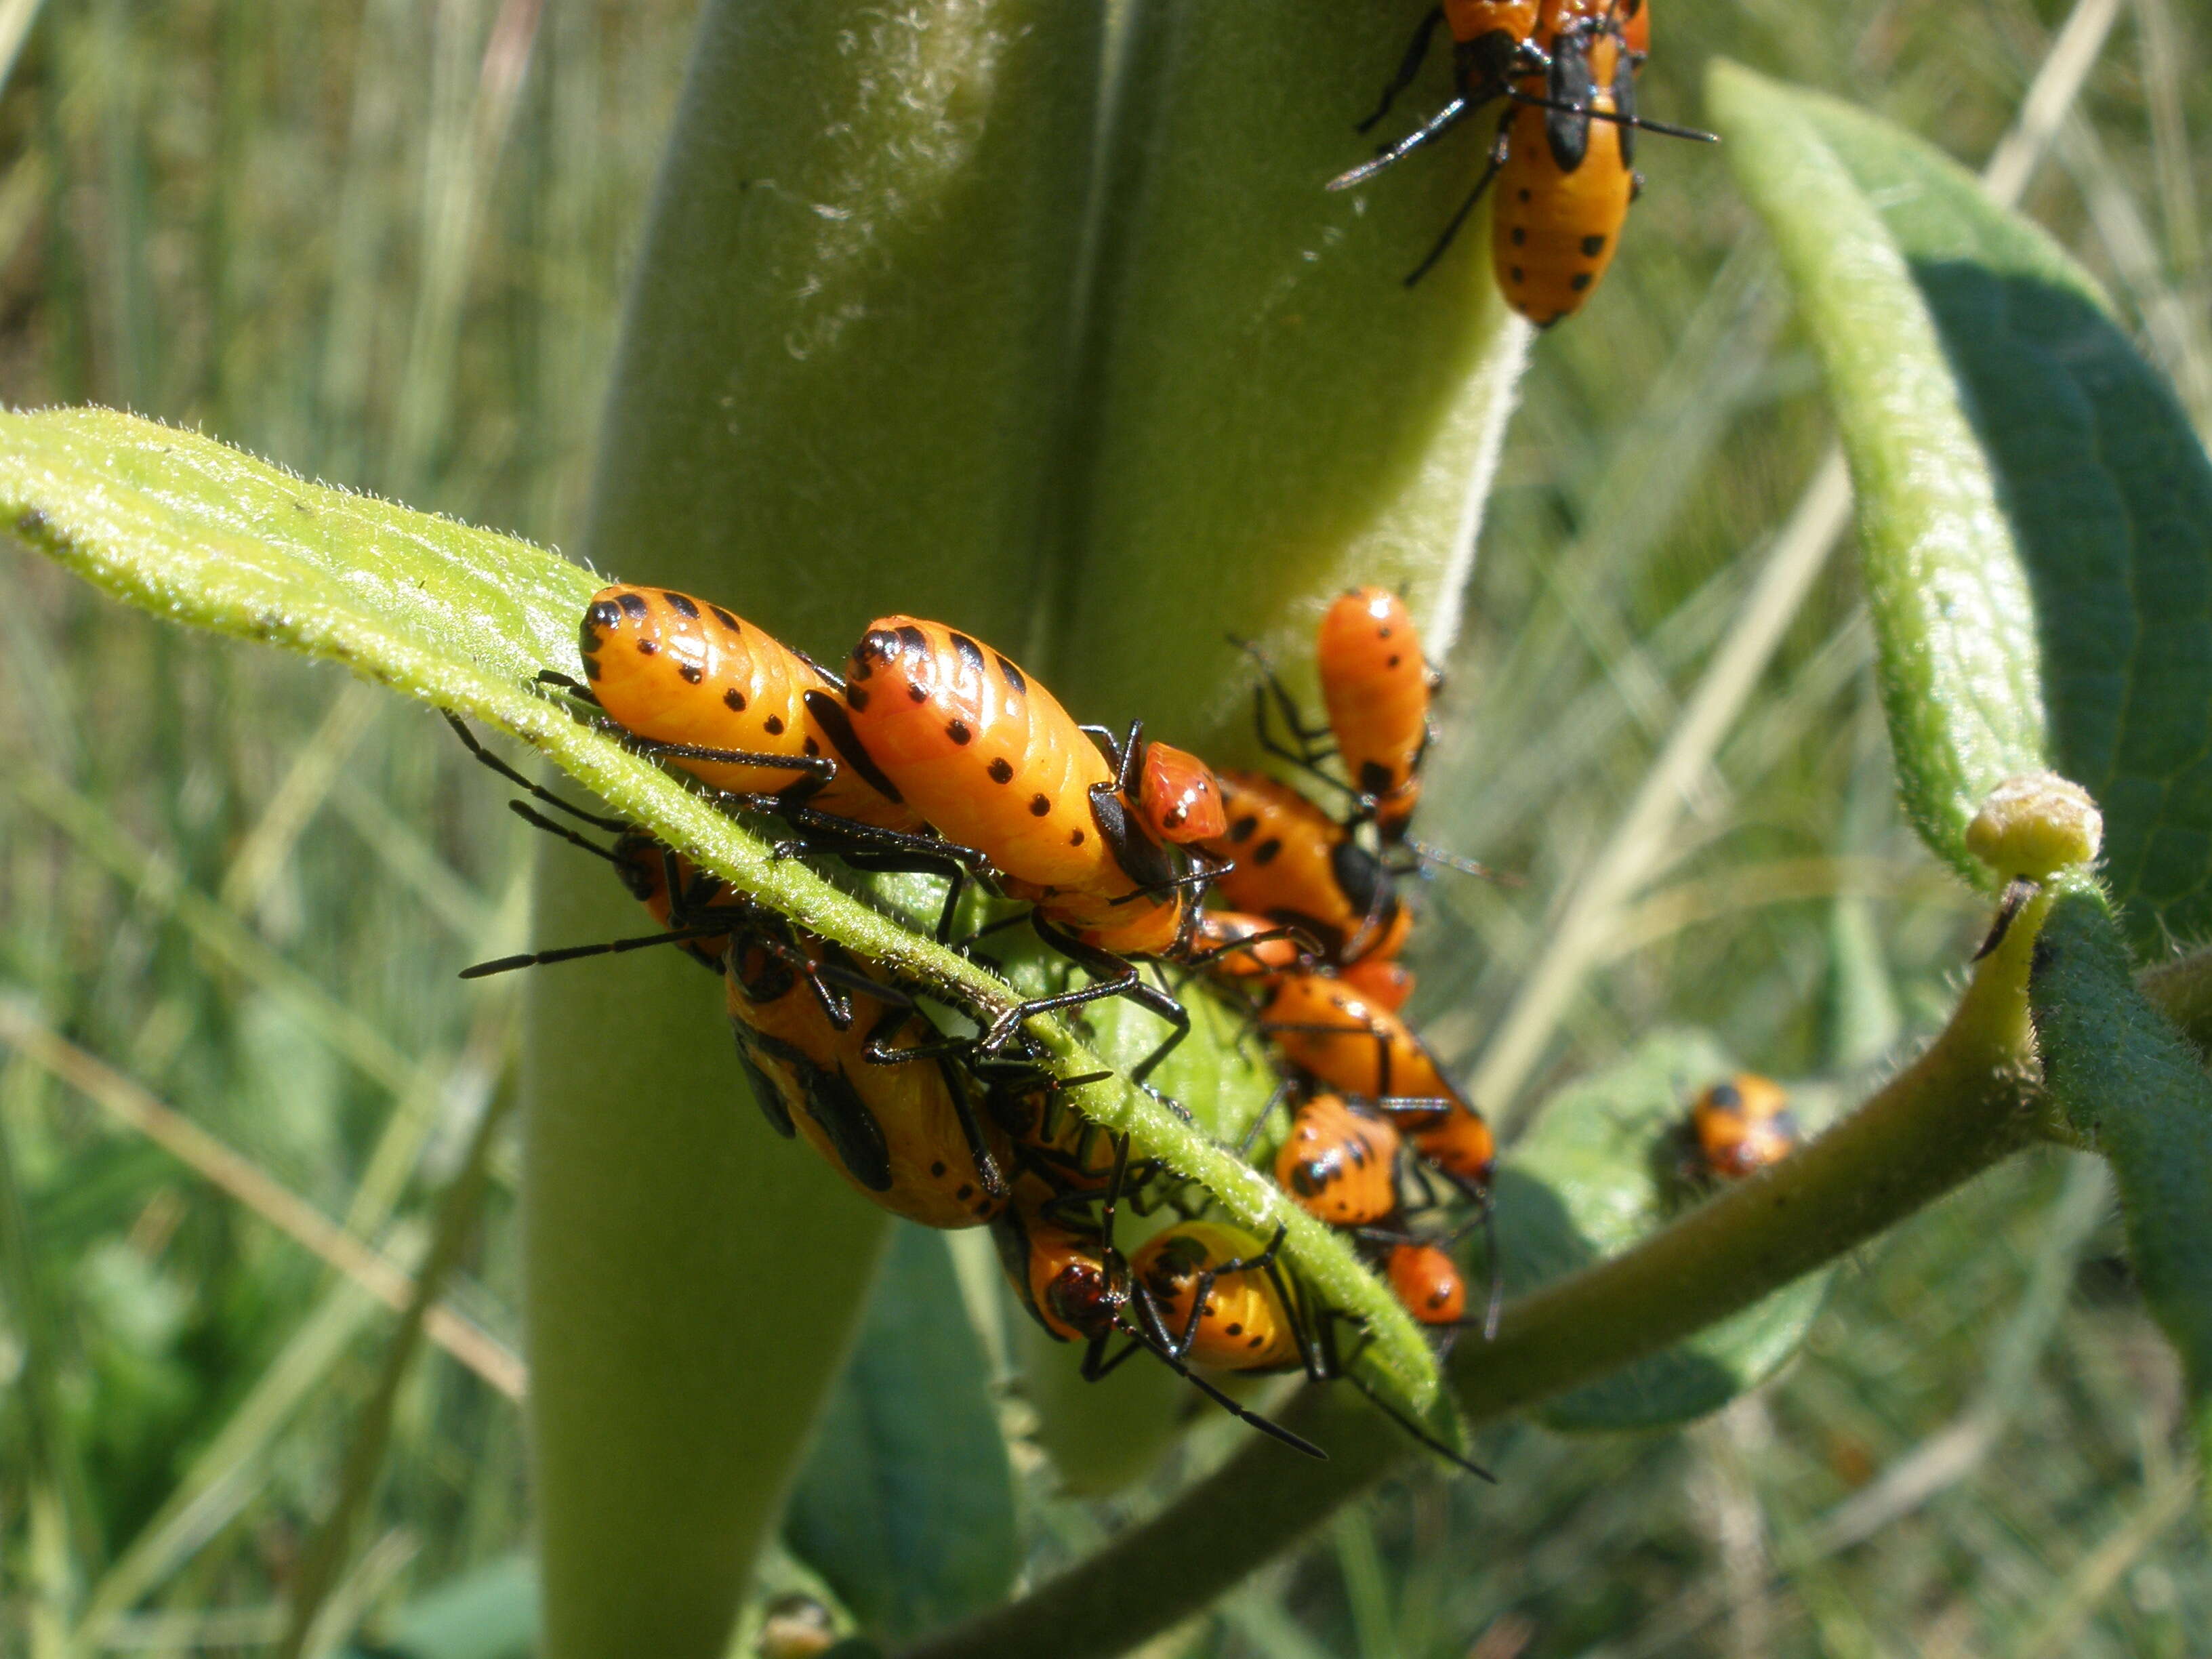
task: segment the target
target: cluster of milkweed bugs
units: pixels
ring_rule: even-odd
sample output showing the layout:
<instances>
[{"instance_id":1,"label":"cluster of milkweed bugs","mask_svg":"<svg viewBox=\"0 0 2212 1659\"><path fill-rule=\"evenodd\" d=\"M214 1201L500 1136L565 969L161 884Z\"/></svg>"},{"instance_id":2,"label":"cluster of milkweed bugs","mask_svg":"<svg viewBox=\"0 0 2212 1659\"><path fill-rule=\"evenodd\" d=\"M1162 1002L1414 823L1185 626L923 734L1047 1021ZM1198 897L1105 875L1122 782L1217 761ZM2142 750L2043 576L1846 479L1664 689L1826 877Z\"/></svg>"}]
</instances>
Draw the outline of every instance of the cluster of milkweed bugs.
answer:
<instances>
[{"instance_id":1,"label":"cluster of milkweed bugs","mask_svg":"<svg viewBox=\"0 0 2212 1659\"><path fill-rule=\"evenodd\" d=\"M1424 845L1411 835L1439 678L1423 657L1413 615L1398 595L1371 586L1342 593L1322 616L1315 656L1326 720L1312 725L1261 656L1253 714L1260 744L1328 804L1290 782L1258 774L1224 773L1221 781L1228 823L1220 839L1200 844L1235 861L1215 890L1234 910L1206 912L1200 934L1225 941L1255 936L1270 923L1294 928L1298 945L1248 952L1215 969L1250 995L1255 1021L1280 1062L1287 1127L1273 1152L1273 1174L1295 1203L1356 1238L1411 1314L1447 1344L1470 1322L1494 1328L1499 1288L1493 1242L1490 1303L1481 1320L1468 1320L1467 1288L1450 1248L1472 1227L1488 1222L1495 1148L1487 1121L1456 1086L1402 1014L1414 977L1398 960L1413 921L1397 882L1425 860L1488 876L1485 867ZM1247 1148L1269 1125L1265 1114L1247 1137Z\"/></svg>"},{"instance_id":2,"label":"cluster of milkweed bugs","mask_svg":"<svg viewBox=\"0 0 2212 1659\"><path fill-rule=\"evenodd\" d=\"M1414 284L1442 258L1478 202L1494 189L1492 265L1508 304L1546 328L1578 310L1611 263L1631 204L1642 186L1633 167L1633 136L1639 130L1711 142L1714 135L1651 120L1636 112L1635 79L1650 52L1650 0L1445 0L1425 16L1376 109L1358 129L1364 133L1380 122L1419 74L1440 25L1453 37L1454 98L1418 127L1328 183L1338 191L1364 183L1493 103L1505 105L1481 173L1427 254L1405 280Z\"/></svg>"},{"instance_id":3,"label":"cluster of milkweed bugs","mask_svg":"<svg viewBox=\"0 0 2212 1659\"><path fill-rule=\"evenodd\" d=\"M594 595L580 623L581 682L549 671L539 680L574 697L581 714L694 776L726 807L777 817L791 831L785 852L832 854L859 870L934 872L948 884L937 933L948 939L962 889L971 883L1020 902L1036 935L1092 977L1073 989L1020 1003L971 1036L947 1034L896 976L787 921L619 819L588 811L530 782L453 722L471 751L532 798L510 803L528 823L609 862L661 932L477 963L468 977L672 943L723 978L740 1068L775 1132L807 1141L858 1192L896 1215L935 1228L993 1227L1018 1297L1052 1334L1086 1344L1085 1373L1100 1376L1142 1348L1237 1415L1302 1452L1319 1449L1225 1395L1205 1372L1302 1368L1316 1379L1341 1374L1334 1322L1278 1261L1279 1245L1194 1215L1126 1253L1115 1238L1117 1212L1155 1211L1182 1188L1080 1111L1079 1091L1102 1077L1056 1078L1027 1047L1028 1017L1126 995L1168 1022L1168 1037L1132 1071L1139 1084L1189 1028L1183 1004L1137 964L1152 958L1231 975L1246 958L1300 968L1312 939L1294 921L1243 920L1225 934L1201 901L1234 867L1228 790L1187 751L1078 722L1012 660L958 629L901 616L881 618L865 631L840 677L718 605L669 591L622 586ZM1347 913L1340 948L1364 928Z\"/></svg>"}]
</instances>

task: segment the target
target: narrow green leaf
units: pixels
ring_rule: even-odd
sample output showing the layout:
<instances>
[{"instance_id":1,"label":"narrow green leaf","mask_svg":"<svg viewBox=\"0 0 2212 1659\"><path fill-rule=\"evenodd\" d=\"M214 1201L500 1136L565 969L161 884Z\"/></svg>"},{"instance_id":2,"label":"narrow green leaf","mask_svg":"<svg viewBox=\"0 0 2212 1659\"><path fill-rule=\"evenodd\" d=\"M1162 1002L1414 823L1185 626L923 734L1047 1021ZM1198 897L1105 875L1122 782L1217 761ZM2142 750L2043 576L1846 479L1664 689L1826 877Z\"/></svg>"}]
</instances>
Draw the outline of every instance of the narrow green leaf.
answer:
<instances>
[{"instance_id":1,"label":"narrow green leaf","mask_svg":"<svg viewBox=\"0 0 2212 1659\"><path fill-rule=\"evenodd\" d=\"M786 1515L785 1536L792 1551L820 1575L873 1636L901 1641L994 1602L1006 1592L1018 1561L1010 1466L989 1391L991 1381L942 1237L912 1225L894 1225L890 1253L869 1302L859 1345L833 1393Z\"/></svg>"},{"instance_id":2,"label":"narrow green leaf","mask_svg":"<svg viewBox=\"0 0 2212 1659\"><path fill-rule=\"evenodd\" d=\"M2191 1425L2202 1460L2212 1460L2212 1085L2198 1056L2139 993L2112 908L2101 892L2084 883L2059 896L2039 936L2030 984L2030 998L2046 1086L2073 1133L2110 1161L2119 1189L2131 1257L2148 1307L2180 1355L2189 1389Z\"/></svg>"},{"instance_id":3,"label":"narrow green leaf","mask_svg":"<svg viewBox=\"0 0 2212 1659\"><path fill-rule=\"evenodd\" d=\"M1739 1069L1708 1035L1668 1031L1650 1036L1620 1063L1562 1091L1547 1107L1536 1128L1507 1154L1498 1183L1498 1218L1508 1281L1516 1294L1620 1254L1656 1230L1693 1200L1680 1166L1686 1146L1680 1135L1691 1099L1699 1090ZM1774 1374L1801 1346L1824 1299L1831 1272L1814 1272L1678 1345L1538 1407L1536 1419L1558 1431L1579 1432L1662 1428L1705 1415Z\"/></svg>"},{"instance_id":4,"label":"narrow green leaf","mask_svg":"<svg viewBox=\"0 0 2212 1659\"><path fill-rule=\"evenodd\" d=\"M1819 97L1721 62L1710 73L1707 106L1748 196L1766 222L1822 362L1852 471L1864 571L1880 647L1881 682L1905 809L1922 837L1970 883L1986 886L1990 876L1964 849L1964 829L1990 790L2007 777L2045 768L2046 743L2033 601L1991 464L1964 409L1942 336L1891 228L1810 110ZM1884 128L1879 140L1892 148L1911 142Z\"/></svg>"},{"instance_id":5,"label":"narrow green leaf","mask_svg":"<svg viewBox=\"0 0 2212 1659\"><path fill-rule=\"evenodd\" d=\"M1925 734L1899 741L1916 814L1970 814L1981 788L2044 763L2089 789L2105 814L2105 872L2138 957L2212 927L2212 755L2203 742L2203 711L2212 705L2212 465L2172 392L2136 349L2092 278L2039 228L1990 200L1970 174L1928 145L1853 107L1723 68L1714 76L1716 108L1778 240L1824 354L1859 489L1894 731L1940 717L1955 756L1946 764ZM1956 775L1963 793L1942 808L1931 770Z\"/></svg>"}]
</instances>

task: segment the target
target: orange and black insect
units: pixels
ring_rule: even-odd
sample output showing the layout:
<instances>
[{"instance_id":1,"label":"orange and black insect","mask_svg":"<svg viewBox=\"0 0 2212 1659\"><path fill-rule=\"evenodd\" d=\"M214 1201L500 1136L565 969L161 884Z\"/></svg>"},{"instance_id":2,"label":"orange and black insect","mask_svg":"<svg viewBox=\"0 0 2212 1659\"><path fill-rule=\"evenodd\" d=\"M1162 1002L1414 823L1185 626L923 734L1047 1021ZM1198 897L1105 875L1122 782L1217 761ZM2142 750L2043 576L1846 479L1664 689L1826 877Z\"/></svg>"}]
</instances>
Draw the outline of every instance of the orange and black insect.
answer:
<instances>
[{"instance_id":1,"label":"orange and black insect","mask_svg":"<svg viewBox=\"0 0 2212 1659\"><path fill-rule=\"evenodd\" d=\"M752 931L733 939L726 976L728 1011L740 1062L770 1123L781 1134L805 1138L859 1191L882 1207L926 1226L951 1230L988 1223L1004 1208L1008 1188L1001 1171L1012 1162L1007 1134L983 1110L983 1089L972 1074L941 1052L945 1040L933 1024L887 984L881 988L889 1005L868 1031L830 1019L816 999L801 994L802 969L763 931ZM830 947L811 940L815 967Z\"/></svg>"},{"instance_id":2,"label":"orange and black insect","mask_svg":"<svg viewBox=\"0 0 2212 1659\"><path fill-rule=\"evenodd\" d=\"M1542 0L1533 39L1523 43L1508 72L1487 83L1481 99L1457 99L1421 128L1329 183L1331 190L1355 186L1439 137L1480 104L1502 96L1515 104L1500 122L1486 168L1426 257L1405 280L1410 287L1433 268L1492 183L1504 174L1508 203L1496 216L1494 265L1508 302L1546 327L1578 307L1609 260L1635 186L1629 137L1638 128L1710 142L1714 135L1647 119L1636 112L1632 79L1649 38L1649 0ZM1594 125L1609 136L1593 137Z\"/></svg>"},{"instance_id":3,"label":"orange and black insect","mask_svg":"<svg viewBox=\"0 0 2212 1659\"><path fill-rule=\"evenodd\" d=\"M1345 902L1361 902L1378 918L1397 904L1393 879L1425 864L1444 866L1483 879L1511 885L1517 879L1415 839L1407 833L1430 735L1429 708L1441 678L1421 657L1411 614L1401 599L1380 588L1352 589L1333 603L1316 636L1316 665L1331 716L1329 725L1312 727L1264 652L1254 642L1231 636L1259 665L1261 678L1254 689L1254 725L1260 746L1348 802L1345 818L1333 833L1321 825L1337 823L1294 788L1249 773L1220 775L1233 832L1243 822L1233 798L1240 788L1297 821L1281 827L1262 823L1254 836L1262 846L1272 836L1295 851L1302 842L1327 848L1328 874L1321 875L1312 850L1273 878L1273 885L1311 890L1334 884ZM1249 867L1239 880L1224 878L1220 892L1240 908L1261 909L1262 877ZM1387 850L1382 858L1369 851L1351 833L1371 819ZM1364 955L1395 956L1396 942L1387 948L1330 956L1340 965ZM1338 757L1358 782L1348 782L1325 765Z\"/></svg>"},{"instance_id":4,"label":"orange and black insect","mask_svg":"<svg viewBox=\"0 0 2212 1659\"><path fill-rule=\"evenodd\" d=\"M1420 764L1433 735L1430 705L1442 678L1421 653L1417 628L1405 600L1386 588L1370 586L1343 593L1325 612L1317 634L1316 666L1328 723L1345 769L1358 796L1358 816L1371 818L1386 846L1402 840L1420 793Z\"/></svg>"},{"instance_id":5,"label":"orange and black insect","mask_svg":"<svg viewBox=\"0 0 2212 1659\"><path fill-rule=\"evenodd\" d=\"M1221 837L1200 843L1203 849L1231 863L1218 876L1216 890L1231 909L1266 916L1273 924L1297 928L1317 943L1325 961L1340 963L1397 955L1411 927L1411 918L1396 895L1395 878L1382 860L1358 843L1347 830L1292 787L1260 774L1231 771L1218 775L1227 824Z\"/></svg>"},{"instance_id":6,"label":"orange and black insect","mask_svg":"<svg viewBox=\"0 0 2212 1659\"><path fill-rule=\"evenodd\" d=\"M669 930L659 934L505 957L463 970L468 978L673 943L722 974L740 1064L769 1123L782 1136L804 1135L854 1186L883 1207L924 1224L946 1229L981 1224L1003 1208L1010 1145L1005 1130L982 1111L984 1088L956 1059L963 1043L945 1039L902 990L830 944L805 933L620 821L590 813L536 786L491 755L457 721L452 722L472 752L519 787L583 822L619 832L611 848L514 803L532 823L611 862L629 889ZM855 995L882 1006L882 1014L866 1030L856 1024Z\"/></svg>"},{"instance_id":7,"label":"orange and black insect","mask_svg":"<svg viewBox=\"0 0 2212 1659\"><path fill-rule=\"evenodd\" d=\"M1467 1289L1465 1279L1449 1251L1435 1242L1403 1239L1390 1245L1384 1261L1385 1276L1401 1302L1417 1322L1432 1328L1455 1328L1466 1325Z\"/></svg>"},{"instance_id":8,"label":"orange and black insect","mask_svg":"<svg viewBox=\"0 0 2212 1659\"><path fill-rule=\"evenodd\" d=\"M1062 1195L1042 1178L1026 1172L1017 1180L1012 1205L994 1224L993 1232L1010 1285L1038 1324L1056 1340L1085 1344L1082 1375L1096 1382L1140 1350L1151 1352L1234 1416L1307 1455L1325 1459L1324 1451L1273 1420L1237 1403L1194 1370L1188 1343L1178 1349L1146 1287L1115 1242L1115 1214L1127 1173L1127 1139L1117 1138L1115 1165L1094 1218L1070 1217ZM1127 1339L1118 1352L1109 1352L1117 1335Z\"/></svg>"},{"instance_id":9,"label":"orange and black insect","mask_svg":"<svg viewBox=\"0 0 2212 1659\"><path fill-rule=\"evenodd\" d=\"M1152 1346L1174 1359L1219 1370L1259 1374L1303 1370L1311 1381L1348 1380L1413 1437L1463 1470L1490 1480L1488 1473L1433 1437L1386 1401L1338 1354L1334 1334L1339 1315L1307 1302L1278 1261L1284 1230L1267 1242L1240 1228L1203 1219L1176 1224L1146 1242L1129 1259L1134 1304L1152 1335Z\"/></svg>"},{"instance_id":10,"label":"orange and black insect","mask_svg":"<svg viewBox=\"0 0 2212 1659\"><path fill-rule=\"evenodd\" d=\"M1492 209L1492 265L1507 303L1540 327L1548 327L1579 309L1611 264L1638 185L1633 167L1634 101L1632 61L1617 29L1580 25L1555 43L1544 104L1525 103L1509 112L1496 142L1498 199Z\"/></svg>"},{"instance_id":11,"label":"orange and black insect","mask_svg":"<svg viewBox=\"0 0 2212 1659\"><path fill-rule=\"evenodd\" d=\"M745 805L781 815L809 837L801 850L836 852L858 868L941 873L950 881L939 933L945 934L961 888L960 848L947 845L850 742L838 681L808 658L719 605L670 590L619 584L600 591L586 607L578 639L587 684L580 687L556 673L539 676L585 695L642 749L672 762Z\"/></svg>"},{"instance_id":12,"label":"orange and black insect","mask_svg":"<svg viewBox=\"0 0 2212 1659\"><path fill-rule=\"evenodd\" d=\"M1781 1160L1796 1149L1802 1135L1786 1091L1772 1079L1753 1073L1741 1073L1704 1090L1693 1103L1691 1126L1703 1168L1714 1176L1729 1180L1747 1176Z\"/></svg>"},{"instance_id":13,"label":"orange and black insect","mask_svg":"<svg viewBox=\"0 0 2212 1659\"><path fill-rule=\"evenodd\" d=\"M1398 1130L1384 1114L1332 1093L1321 1093L1304 1102L1292 1113L1290 1127L1277 1154L1273 1169L1277 1183L1306 1212L1336 1227L1360 1227L1381 1222L1399 1208L1398 1164L1402 1140Z\"/></svg>"},{"instance_id":14,"label":"orange and black insect","mask_svg":"<svg viewBox=\"0 0 2212 1659\"><path fill-rule=\"evenodd\" d=\"M1140 1083L1188 1030L1188 1015L1176 1000L1142 977L1129 957L1182 957L1192 952L1203 890L1218 872L1215 859L1184 850L1181 841L1217 823L1204 768L1180 751L1145 744L1139 726L1119 745L1103 728L1079 725L1046 690L1002 654L944 625L895 615L872 623L852 653L845 693L853 755L864 755L939 832L986 860L1003 892L1033 905L1029 917L1038 935L1095 977L1091 984L1023 1003L996 1019L981 1041L985 1052L997 1051L1030 1017L1122 994L1170 1023L1171 1033L1132 1073ZM1164 842L1152 832L1155 822L1176 840Z\"/></svg>"},{"instance_id":15,"label":"orange and black insect","mask_svg":"<svg viewBox=\"0 0 2212 1659\"><path fill-rule=\"evenodd\" d=\"M1425 1044L1397 1015L1364 1000L1333 975L1294 971L1273 979L1259 1015L1261 1030L1276 1041L1285 1059L1332 1089L1367 1100L1427 1109L1430 1124L1412 1115L1404 1120L1418 1138L1459 1110L1471 1111Z\"/></svg>"}]
</instances>

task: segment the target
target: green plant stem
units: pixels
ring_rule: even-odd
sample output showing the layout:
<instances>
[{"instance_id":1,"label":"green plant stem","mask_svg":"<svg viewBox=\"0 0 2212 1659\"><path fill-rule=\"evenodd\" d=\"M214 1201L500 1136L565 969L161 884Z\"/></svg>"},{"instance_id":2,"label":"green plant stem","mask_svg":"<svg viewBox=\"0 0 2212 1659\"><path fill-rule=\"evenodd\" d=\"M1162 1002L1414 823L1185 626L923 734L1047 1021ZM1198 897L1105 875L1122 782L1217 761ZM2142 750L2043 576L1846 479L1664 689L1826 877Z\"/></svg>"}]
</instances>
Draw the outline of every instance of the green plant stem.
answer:
<instances>
[{"instance_id":1,"label":"green plant stem","mask_svg":"<svg viewBox=\"0 0 2212 1659\"><path fill-rule=\"evenodd\" d=\"M1547 1286L1508 1307L1495 1342L1463 1344L1451 1371L1458 1399L1472 1425L1490 1422L1661 1350L1867 1241L2027 1142L2033 1132L2034 1051L2026 995L2029 956L2051 901L2047 891L2024 908L1999 948L1982 961L1947 1030L1917 1061L1798 1156L1724 1193L1624 1255ZM1395 1428L1343 1390L1307 1392L1286 1417L1292 1427L1330 1449L1331 1461L1316 1464L1256 1441L1155 1518L1028 1596L905 1650L900 1659L1105 1659L1175 1624L1281 1553L1413 1452Z\"/></svg>"}]
</instances>

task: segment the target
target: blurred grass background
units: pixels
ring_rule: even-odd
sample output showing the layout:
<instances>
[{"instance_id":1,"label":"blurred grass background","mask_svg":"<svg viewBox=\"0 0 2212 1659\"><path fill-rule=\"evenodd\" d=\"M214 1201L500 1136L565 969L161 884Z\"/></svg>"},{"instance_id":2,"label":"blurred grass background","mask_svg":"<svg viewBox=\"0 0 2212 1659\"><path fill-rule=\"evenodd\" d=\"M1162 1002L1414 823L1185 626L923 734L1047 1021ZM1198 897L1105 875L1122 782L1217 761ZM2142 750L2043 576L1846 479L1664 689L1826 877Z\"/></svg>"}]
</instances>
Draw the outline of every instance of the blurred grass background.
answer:
<instances>
[{"instance_id":1,"label":"blurred grass background","mask_svg":"<svg viewBox=\"0 0 2212 1659\"><path fill-rule=\"evenodd\" d=\"M0 641L0 1013L52 1039L12 1047L0 1067L0 1653L259 1651L379 1371L391 1313L269 1221L273 1182L402 1267L513 1063L512 989L459 987L453 970L520 940L524 838L494 790L423 713L283 658L160 627L6 548ZM11 404L94 400L197 426L301 471L557 544L573 534L628 256L680 75L692 9L672 0L368 0L346 7L250 0L0 0L0 54L21 43L0 102L0 394ZM1411 1475L1158 1651L1230 1656L2185 1655L2212 1625L2212 1556L2185 1509L2171 1362L2135 1304L2099 1172L2045 1155L2013 1164L1852 1263L1808 1354L1774 1386L1684 1435L1580 1443L1514 1430L1487 1448L1497 1489ZM1543 940L1545 908L1612 832L1827 440L1817 384L1721 156L1647 139L1645 192L1620 263L1585 314L1541 340L1510 436L1452 678L1425 833L1531 878L1521 894L1437 883L1413 950L1422 1015L1455 1060L1475 1055ZM1979 919L1896 823L1856 586L1842 558L1825 574L1565 1016L1539 1080L1582 1071L1666 1020L1713 1026L1749 1065L1789 1078L1864 1076L1932 1025ZM2200 422L2212 422L2212 291L2197 181L2212 159L2212 23L2179 0L2130 0L2026 205L2103 277ZM391 1453L323 1638L510 1555L527 1537L519 1413L495 1379L517 1334L512 1144L496 1139L484 1220L447 1304L487 1338L474 1370L434 1346L397 1398ZM1694 120L1699 65L1718 52L1872 105L1979 166L2008 125L2065 8L2052 3L1714 0L1661 12L1646 106ZM1153 1498L1076 1505L1024 1458L1039 1571ZM226 1164L139 1110L122 1079L173 1106L236 1155ZM1419 6L1376 3L1384 64ZM702 1041L721 1040L702 986Z\"/></svg>"}]
</instances>

